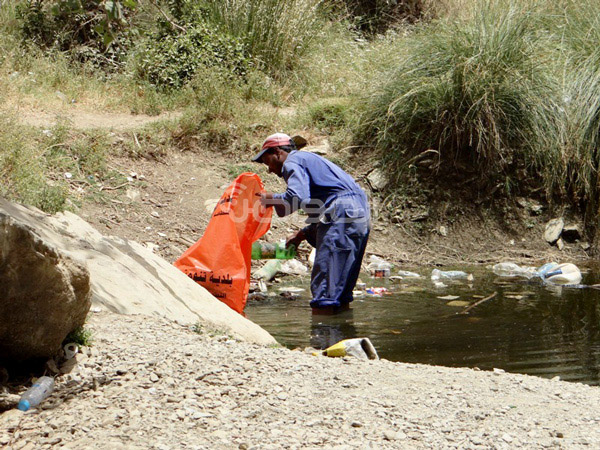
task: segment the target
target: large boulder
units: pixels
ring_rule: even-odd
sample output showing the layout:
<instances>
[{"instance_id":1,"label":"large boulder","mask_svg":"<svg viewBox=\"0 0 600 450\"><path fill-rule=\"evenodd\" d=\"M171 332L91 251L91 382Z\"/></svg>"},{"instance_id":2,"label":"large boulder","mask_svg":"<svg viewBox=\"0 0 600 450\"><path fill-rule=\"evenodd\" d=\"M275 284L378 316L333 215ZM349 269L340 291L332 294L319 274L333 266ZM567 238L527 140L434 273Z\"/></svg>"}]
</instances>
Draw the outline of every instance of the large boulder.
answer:
<instances>
[{"instance_id":1,"label":"large boulder","mask_svg":"<svg viewBox=\"0 0 600 450\"><path fill-rule=\"evenodd\" d=\"M0 214L8 215L31 226L40 237L76 260L84 261L89 271L92 296L92 306L123 314L159 315L184 324L198 324L207 329L216 330L246 341L267 345L276 343L275 339L264 329L243 317L215 298L205 289L172 265L137 242L112 236L104 236L77 215L67 212L54 215L46 214L37 209L14 204L0 198Z\"/></svg>"},{"instance_id":2,"label":"large boulder","mask_svg":"<svg viewBox=\"0 0 600 450\"><path fill-rule=\"evenodd\" d=\"M0 359L14 362L37 358L47 358L53 356L60 348L62 342L69 333L83 324L91 305L91 296L89 274L85 266L58 250L55 246L41 238L33 229L0 210Z\"/></svg>"}]
</instances>

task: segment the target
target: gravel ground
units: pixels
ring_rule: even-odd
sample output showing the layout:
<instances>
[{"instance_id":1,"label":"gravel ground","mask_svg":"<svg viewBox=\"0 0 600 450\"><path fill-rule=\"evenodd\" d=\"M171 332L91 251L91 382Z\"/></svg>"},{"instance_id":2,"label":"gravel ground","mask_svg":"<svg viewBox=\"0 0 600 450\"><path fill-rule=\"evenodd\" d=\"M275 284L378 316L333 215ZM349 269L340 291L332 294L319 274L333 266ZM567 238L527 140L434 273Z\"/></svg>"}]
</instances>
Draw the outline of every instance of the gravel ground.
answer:
<instances>
[{"instance_id":1,"label":"gravel ground","mask_svg":"<svg viewBox=\"0 0 600 450\"><path fill-rule=\"evenodd\" d=\"M302 448L353 449L429 449L600 448L600 389L586 385L504 373L376 361L364 361L352 358L330 358L279 348L269 348L237 342L225 336L209 336L157 317L116 315L104 312L93 314L88 323L94 334L94 346L77 355L78 364L71 373L58 377L55 393L38 408L25 413L13 409L0 414L0 447L11 449L67 448L72 449L294 449Z\"/></svg>"}]
</instances>

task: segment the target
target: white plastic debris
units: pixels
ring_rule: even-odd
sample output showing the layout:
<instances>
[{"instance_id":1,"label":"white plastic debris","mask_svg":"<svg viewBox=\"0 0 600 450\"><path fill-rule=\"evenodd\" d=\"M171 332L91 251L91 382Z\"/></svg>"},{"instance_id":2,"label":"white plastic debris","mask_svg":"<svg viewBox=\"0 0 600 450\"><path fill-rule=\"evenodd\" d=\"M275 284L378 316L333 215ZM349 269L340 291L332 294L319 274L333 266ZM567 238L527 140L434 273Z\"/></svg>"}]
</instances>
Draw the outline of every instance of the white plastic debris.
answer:
<instances>
[{"instance_id":1,"label":"white plastic debris","mask_svg":"<svg viewBox=\"0 0 600 450\"><path fill-rule=\"evenodd\" d=\"M402 270L398 270L397 274L399 277L406 278L420 278L421 276L420 274L413 272Z\"/></svg>"},{"instance_id":2,"label":"white plastic debris","mask_svg":"<svg viewBox=\"0 0 600 450\"><path fill-rule=\"evenodd\" d=\"M431 280L435 281L442 279L453 279L468 278L469 274L463 271L442 271L438 269L432 269Z\"/></svg>"},{"instance_id":3,"label":"white plastic debris","mask_svg":"<svg viewBox=\"0 0 600 450\"><path fill-rule=\"evenodd\" d=\"M308 265L312 268L314 264L316 253L316 248L313 248L309 255L308 260Z\"/></svg>"},{"instance_id":4,"label":"white plastic debris","mask_svg":"<svg viewBox=\"0 0 600 450\"><path fill-rule=\"evenodd\" d=\"M291 260L286 260L282 262L281 267L279 271L286 274L295 275L304 275L308 274L308 268L299 261L294 259L289 259Z\"/></svg>"},{"instance_id":5,"label":"white plastic debris","mask_svg":"<svg viewBox=\"0 0 600 450\"><path fill-rule=\"evenodd\" d=\"M511 262L502 262L492 266L492 270L496 275L504 277L523 277L529 279L536 275L536 268L529 266L520 266L515 263Z\"/></svg>"},{"instance_id":6,"label":"white plastic debris","mask_svg":"<svg viewBox=\"0 0 600 450\"><path fill-rule=\"evenodd\" d=\"M288 286L286 287L280 287L278 290L281 292L300 293L306 290L303 288L296 287L292 286Z\"/></svg>"},{"instance_id":7,"label":"white plastic debris","mask_svg":"<svg viewBox=\"0 0 600 450\"><path fill-rule=\"evenodd\" d=\"M369 263L367 266L367 270L371 272L371 276L376 277L389 277L391 273L392 264L379 257L375 255L370 255L369 259Z\"/></svg>"},{"instance_id":8,"label":"white plastic debris","mask_svg":"<svg viewBox=\"0 0 600 450\"><path fill-rule=\"evenodd\" d=\"M73 358L78 352L79 348L77 344L75 343L68 343L63 347L65 358L66 359L68 360Z\"/></svg>"},{"instance_id":9,"label":"white plastic debris","mask_svg":"<svg viewBox=\"0 0 600 450\"><path fill-rule=\"evenodd\" d=\"M580 269L575 265L571 263L564 264L560 264L547 272L543 278L547 282L552 284L563 285L575 285L580 283L582 279L582 275Z\"/></svg>"}]
</instances>

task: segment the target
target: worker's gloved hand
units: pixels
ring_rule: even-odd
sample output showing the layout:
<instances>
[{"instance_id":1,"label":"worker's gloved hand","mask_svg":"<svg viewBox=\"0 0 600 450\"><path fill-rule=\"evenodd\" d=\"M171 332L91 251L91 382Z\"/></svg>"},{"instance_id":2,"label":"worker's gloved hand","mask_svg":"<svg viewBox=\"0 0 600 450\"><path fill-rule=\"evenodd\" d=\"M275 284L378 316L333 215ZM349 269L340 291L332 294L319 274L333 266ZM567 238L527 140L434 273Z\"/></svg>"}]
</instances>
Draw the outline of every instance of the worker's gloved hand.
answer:
<instances>
[{"instance_id":1,"label":"worker's gloved hand","mask_svg":"<svg viewBox=\"0 0 600 450\"><path fill-rule=\"evenodd\" d=\"M298 248L298 247L302 241L303 242L306 238L305 234L303 230L299 230L287 238L286 243L286 248L288 248L293 245L294 247Z\"/></svg>"}]
</instances>

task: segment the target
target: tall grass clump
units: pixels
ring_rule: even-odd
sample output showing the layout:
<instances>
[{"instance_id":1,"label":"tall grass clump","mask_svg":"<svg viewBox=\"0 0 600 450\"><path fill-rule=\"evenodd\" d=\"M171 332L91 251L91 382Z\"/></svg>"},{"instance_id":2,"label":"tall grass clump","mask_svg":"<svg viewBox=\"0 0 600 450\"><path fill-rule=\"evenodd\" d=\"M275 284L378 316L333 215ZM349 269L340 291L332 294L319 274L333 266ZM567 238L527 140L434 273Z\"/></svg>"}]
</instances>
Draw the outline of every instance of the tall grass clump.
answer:
<instances>
[{"instance_id":1,"label":"tall grass clump","mask_svg":"<svg viewBox=\"0 0 600 450\"><path fill-rule=\"evenodd\" d=\"M557 100L562 117L558 125L561 138L561 150L565 175L562 179L555 177L555 184L565 183L573 200L580 201L586 213L586 221L595 228L600 211L600 180L598 175L600 168L600 4L592 0L575 1L571 0L564 0L552 6L552 22L556 47L555 72L560 89L560 96Z\"/></svg>"},{"instance_id":2,"label":"tall grass clump","mask_svg":"<svg viewBox=\"0 0 600 450\"><path fill-rule=\"evenodd\" d=\"M544 98L551 89L537 53L540 38L536 9L524 2L500 1L479 3L473 17L458 21L437 21L416 30L399 49L404 57L395 69L365 103L357 135L360 144L375 147L393 173L426 150L437 151L438 171L454 174L457 166L479 173L481 180L496 184L500 181L510 186L510 172L515 170L523 151L535 151L537 143L536 129L546 127L535 122L544 117Z\"/></svg>"},{"instance_id":3,"label":"tall grass clump","mask_svg":"<svg viewBox=\"0 0 600 450\"><path fill-rule=\"evenodd\" d=\"M315 39L321 36L321 32L326 23L321 14L322 0L206 0L209 18L229 34L240 38L246 45L258 68L267 71L273 75L280 75L297 67Z\"/></svg>"}]
</instances>

